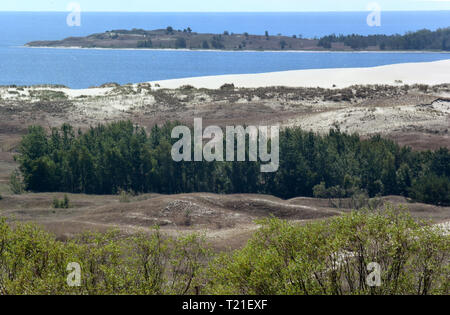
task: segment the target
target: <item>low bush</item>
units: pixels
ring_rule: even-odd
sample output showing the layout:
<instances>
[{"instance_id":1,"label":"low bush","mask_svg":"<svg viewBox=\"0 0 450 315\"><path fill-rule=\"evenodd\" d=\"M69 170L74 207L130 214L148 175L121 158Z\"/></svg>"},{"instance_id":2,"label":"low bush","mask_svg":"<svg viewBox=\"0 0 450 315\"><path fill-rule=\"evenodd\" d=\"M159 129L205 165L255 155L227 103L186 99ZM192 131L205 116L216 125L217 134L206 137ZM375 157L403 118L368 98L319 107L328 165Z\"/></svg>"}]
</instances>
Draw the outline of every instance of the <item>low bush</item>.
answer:
<instances>
[{"instance_id":1,"label":"low bush","mask_svg":"<svg viewBox=\"0 0 450 315\"><path fill-rule=\"evenodd\" d=\"M53 208L58 209L66 209L70 208L70 201L67 195L64 195L64 198L61 200L60 200L56 198L53 199Z\"/></svg>"},{"instance_id":2,"label":"low bush","mask_svg":"<svg viewBox=\"0 0 450 315\"><path fill-rule=\"evenodd\" d=\"M450 236L438 228L414 220L400 209L388 209L381 211L358 211L327 220L310 223L302 226L277 219L265 219L260 222L262 227L253 236L244 248L212 257L204 237L194 234L177 238L164 236L157 227L152 233L141 233L125 237L114 231L102 234L86 233L65 242L57 241L54 236L31 224L16 224L13 229L0 217L0 294L178 294L242 294L247 295L296 294L448 294L450 274ZM75 263L80 265L80 286L70 287L67 281L70 277L67 267ZM379 265L379 286L375 286L368 280L373 280L373 262Z\"/></svg>"},{"instance_id":3,"label":"low bush","mask_svg":"<svg viewBox=\"0 0 450 315\"><path fill-rule=\"evenodd\" d=\"M9 187L12 193L15 194L22 194L24 191L24 185L21 175L20 177L20 172L17 170L16 170L11 173L9 183Z\"/></svg>"},{"instance_id":4,"label":"low bush","mask_svg":"<svg viewBox=\"0 0 450 315\"><path fill-rule=\"evenodd\" d=\"M266 219L261 222L262 228L252 237L247 246L230 254L223 254L212 262L209 271L207 292L213 294L250 295L279 295L292 294L297 295L326 294L449 294L449 253L450 247L449 236L430 226L422 226L406 214L394 209L389 209L384 212L355 212L326 221L316 222L301 226L275 219ZM380 268L380 286L371 286L371 267L376 262Z\"/></svg>"},{"instance_id":5,"label":"low bush","mask_svg":"<svg viewBox=\"0 0 450 315\"><path fill-rule=\"evenodd\" d=\"M78 294L82 295L137 294L194 294L204 280L201 273L204 268L209 252L202 237L197 234L178 238L163 237L158 230L151 234L142 233L129 237L120 237L118 233L113 231L104 234L86 233L66 242L57 241L54 236L31 224L18 224L13 230L4 219L0 219L0 295L11 294ZM68 286L68 279L73 280L67 267L75 264L80 266L80 286Z\"/></svg>"}]
</instances>

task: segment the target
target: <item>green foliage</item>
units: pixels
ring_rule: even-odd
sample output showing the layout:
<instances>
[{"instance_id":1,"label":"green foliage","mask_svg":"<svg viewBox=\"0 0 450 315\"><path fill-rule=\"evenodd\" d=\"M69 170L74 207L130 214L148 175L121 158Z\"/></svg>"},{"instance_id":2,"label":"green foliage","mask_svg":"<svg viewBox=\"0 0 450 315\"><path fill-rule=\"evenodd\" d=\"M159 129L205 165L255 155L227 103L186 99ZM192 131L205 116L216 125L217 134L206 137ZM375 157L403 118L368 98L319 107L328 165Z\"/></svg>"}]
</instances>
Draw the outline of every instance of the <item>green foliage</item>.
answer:
<instances>
[{"instance_id":1,"label":"green foliage","mask_svg":"<svg viewBox=\"0 0 450 315\"><path fill-rule=\"evenodd\" d=\"M221 36L220 35L218 36L213 36L212 40L211 41L211 46L215 49L224 49L225 47L223 43L222 42L223 40Z\"/></svg>"},{"instance_id":2,"label":"green foliage","mask_svg":"<svg viewBox=\"0 0 450 315\"><path fill-rule=\"evenodd\" d=\"M278 294L448 294L449 280L450 237L438 228L419 223L398 209L389 209L382 212L353 212L343 216L302 226L275 219L267 219L259 222L262 226L243 249L221 254L213 257L203 237L194 234L177 238L164 236L159 230L125 237L114 231L106 233L85 233L65 242L57 241L54 236L31 224L16 224L13 229L0 217L0 294L92 294L96 295L125 294L255 294L259 295ZM73 261L81 266L81 285L76 287L67 286L67 265ZM366 280L370 272L366 266L373 261L381 266L381 287L369 287Z\"/></svg>"},{"instance_id":3,"label":"green foliage","mask_svg":"<svg viewBox=\"0 0 450 315\"><path fill-rule=\"evenodd\" d=\"M344 35L335 36L335 34L323 37L319 40L318 45L328 49L332 47L332 43L339 42L349 46L354 49L364 49L370 46L379 46L382 51L387 49L394 50L439 50L450 51L450 27L448 28L444 28L434 31L426 30L426 29L415 32L410 32L403 35L371 35L365 36L353 34L344 36Z\"/></svg>"},{"instance_id":4,"label":"green foliage","mask_svg":"<svg viewBox=\"0 0 450 315\"><path fill-rule=\"evenodd\" d=\"M223 84L220 88L220 90L225 91L231 91L235 90L235 86L232 82L230 85L230 83L227 83Z\"/></svg>"},{"instance_id":5,"label":"green foliage","mask_svg":"<svg viewBox=\"0 0 450 315\"><path fill-rule=\"evenodd\" d=\"M54 127L49 135L40 126L32 126L20 142L18 159L25 189L37 192L61 192L96 194L118 194L121 190L142 193L152 192L169 194L199 192L228 193L256 193L269 194L284 198L311 196L334 199L351 198L362 199L364 193L369 198L385 195L400 194L417 200L440 205L450 205L448 194L450 182L450 152L445 147L436 151L415 152L378 136L362 141L357 134L349 135L334 129L324 136L304 131L298 128L288 128L280 132L280 167L276 173L261 173L259 162L173 162L170 149L177 139L171 139L171 132L176 123L166 123L163 127L154 126L149 135L144 129L134 126L129 120L90 128L87 132L75 132L71 126L66 124L58 129ZM222 90L233 89L233 85L223 85ZM364 205L355 201L354 207L358 208Z\"/></svg>"},{"instance_id":6,"label":"green foliage","mask_svg":"<svg viewBox=\"0 0 450 315\"><path fill-rule=\"evenodd\" d=\"M119 193L119 202L124 203L129 203L131 200L132 193L122 190L120 190Z\"/></svg>"},{"instance_id":7,"label":"green foliage","mask_svg":"<svg viewBox=\"0 0 450 315\"><path fill-rule=\"evenodd\" d=\"M22 179L20 175L20 172L16 169L11 173L9 183L9 187L12 193L15 194L22 194L24 191L24 184Z\"/></svg>"},{"instance_id":8,"label":"green foliage","mask_svg":"<svg viewBox=\"0 0 450 315\"><path fill-rule=\"evenodd\" d=\"M230 254L224 254L214 260L209 268L207 293L214 294L249 295L260 295L363 294L448 294L449 272L450 238L437 229L427 226L421 226L409 216L396 209L389 209L384 212L355 212L326 221L310 223L304 226L300 226L275 219L266 219L261 222L262 227L251 239L246 247ZM381 266L381 287L372 287L365 281L370 273L367 266L374 261Z\"/></svg>"},{"instance_id":9,"label":"green foliage","mask_svg":"<svg viewBox=\"0 0 450 315\"><path fill-rule=\"evenodd\" d=\"M68 98L68 97L65 93L61 91L45 90L30 90L29 92L31 97L35 98L39 98L42 101L63 100L69 99Z\"/></svg>"},{"instance_id":10,"label":"green foliage","mask_svg":"<svg viewBox=\"0 0 450 315\"><path fill-rule=\"evenodd\" d=\"M137 46L137 48L153 48L153 44L151 40L145 40L143 41L138 41Z\"/></svg>"},{"instance_id":11,"label":"green foliage","mask_svg":"<svg viewBox=\"0 0 450 315\"><path fill-rule=\"evenodd\" d=\"M428 176L423 176L416 180L411 188L411 195L414 199L423 201L427 203L436 203L439 205L450 205L450 183L447 177L440 177L436 175L426 175Z\"/></svg>"},{"instance_id":12,"label":"green foliage","mask_svg":"<svg viewBox=\"0 0 450 315\"><path fill-rule=\"evenodd\" d=\"M180 48L186 48L187 46L186 40L184 38L180 37L176 39L175 44L175 48L179 49Z\"/></svg>"},{"instance_id":13,"label":"green foliage","mask_svg":"<svg viewBox=\"0 0 450 315\"><path fill-rule=\"evenodd\" d=\"M173 35L174 31L173 27L169 26L166 28L166 33L171 35L172 33Z\"/></svg>"},{"instance_id":14,"label":"green foliage","mask_svg":"<svg viewBox=\"0 0 450 315\"><path fill-rule=\"evenodd\" d=\"M113 231L104 234L86 233L64 243L34 225L19 224L13 229L7 225L5 220L0 218L0 294L78 294L82 295L139 294L194 294L199 286L204 286L204 273L205 263L211 255L202 237L193 235L177 238L164 238L158 230L150 234L143 233L129 237L120 237L118 233ZM68 287L67 282L68 274L67 265L73 262L79 263L81 267L81 287Z\"/></svg>"},{"instance_id":15,"label":"green foliage","mask_svg":"<svg viewBox=\"0 0 450 315\"><path fill-rule=\"evenodd\" d=\"M63 199L61 200L60 200L56 198L53 199L53 208L58 209L66 209L70 208L70 201L67 195L65 194Z\"/></svg>"}]
</instances>

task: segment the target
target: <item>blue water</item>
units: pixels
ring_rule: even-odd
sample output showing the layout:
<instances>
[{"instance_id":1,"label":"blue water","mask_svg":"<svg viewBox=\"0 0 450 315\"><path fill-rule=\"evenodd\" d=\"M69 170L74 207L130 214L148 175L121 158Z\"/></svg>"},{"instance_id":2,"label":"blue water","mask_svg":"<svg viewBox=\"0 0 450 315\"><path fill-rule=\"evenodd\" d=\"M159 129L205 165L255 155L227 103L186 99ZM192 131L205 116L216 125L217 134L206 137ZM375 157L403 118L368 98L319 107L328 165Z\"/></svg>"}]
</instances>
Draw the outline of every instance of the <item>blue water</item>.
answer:
<instances>
[{"instance_id":1,"label":"blue water","mask_svg":"<svg viewBox=\"0 0 450 315\"><path fill-rule=\"evenodd\" d=\"M138 28L149 29L164 28L169 25L180 30L189 26L196 32L221 33L225 30L237 33L263 34L267 30L272 34L294 35L299 34L309 38L332 34L370 34L381 33L386 34L403 33L424 28L433 29L450 26L450 11L431 11L427 12L382 12L382 27L369 27L366 23L367 12L321 13L82 13L82 27L68 27L66 23L67 13L22 13L0 12L0 85L62 84L74 88L84 88L109 82L128 83L208 75L251 73L290 70L323 68L366 67L398 63L432 61L450 59L450 54L438 53L309 53L287 52L244 52L116 50L39 49L22 47L28 41L61 39L70 36L83 36L108 30Z\"/></svg>"}]
</instances>

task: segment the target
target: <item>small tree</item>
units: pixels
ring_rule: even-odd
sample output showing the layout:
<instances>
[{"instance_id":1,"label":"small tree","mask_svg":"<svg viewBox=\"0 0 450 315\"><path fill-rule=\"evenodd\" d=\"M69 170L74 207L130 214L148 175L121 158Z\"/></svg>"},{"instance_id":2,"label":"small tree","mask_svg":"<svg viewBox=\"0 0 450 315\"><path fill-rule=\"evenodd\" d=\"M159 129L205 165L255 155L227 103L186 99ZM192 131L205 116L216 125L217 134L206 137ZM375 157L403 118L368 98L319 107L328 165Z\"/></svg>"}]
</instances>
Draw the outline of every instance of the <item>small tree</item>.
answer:
<instances>
[{"instance_id":1,"label":"small tree","mask_svg":"<svg viewBox=\"0 0 450 315\"><path fill-rule=\"evenodd\" d=\"M53 208L58 209L66 209L70 208L70 201L67 195L65 193L63 200L59 200L58 198L54 198L53 201Z\"/></svg>"},{"instance_id":2,"label":"small tree","mask_svg":"<svg viewBox=\"0 0 450 315\"><path fill-rule=\"evenodd\" d=\"M173 34L174 31L172 27L170 26L169 25L166 29L167 34Z\"/></svg>"},{"instance_id":3,"label":"small tree","mask_svg":"<svg viewBox=\"0 0 450 315\"><path fill-rule=\"evenodd\" d=\"M328 196L328 192L325 185L325 182L321 182L321 183L313 187L313 193L314 197L319 198L327 198Z\"/></svg>"},{"instance_id":4,"label":"small tree","mask_svg":"<svg viewBox=\"0 0 450 315\"><path fill-rule=\"evenodd\" d=\"M127 203L131 201L130 200L131 194L128 192L124 190L119 190L119 202L123 203Z\"/></svg>"},{"instance_id":5,"label":"small tree","mask_svg":"<svg viewBox=\"0 0 450 315\"><path fill-rule=\"evenodd\" d=\"M66 193L64 196L64 198L62 204L62 205L64 209L68 209L70 206L70 202L68 197Z\"/></svg>"},{"instance_id":6,"label":"small tree","mask_svg":"<svg viewBox=\"0 0 450 315\"><path fill-rule=\"evenodd\" d=\"M20 173L17 169L15 170L14 170L10 176L9 188L13 194L20 194L24 192L24 186L23 181L20 175Z\"/></svg>"}]
</instances>

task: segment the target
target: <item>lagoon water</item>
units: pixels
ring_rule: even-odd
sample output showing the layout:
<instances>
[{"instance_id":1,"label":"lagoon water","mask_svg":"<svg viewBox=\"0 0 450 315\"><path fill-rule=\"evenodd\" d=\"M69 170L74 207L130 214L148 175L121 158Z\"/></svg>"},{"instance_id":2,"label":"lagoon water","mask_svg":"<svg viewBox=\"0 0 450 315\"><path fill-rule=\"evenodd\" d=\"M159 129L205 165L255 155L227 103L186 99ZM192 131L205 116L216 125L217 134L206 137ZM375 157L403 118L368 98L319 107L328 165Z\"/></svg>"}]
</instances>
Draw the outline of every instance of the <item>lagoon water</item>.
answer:
<instances>
[{"instance_id":1,"label":"lagoon water","mask_svg":"<svg viewBox=\"0 0 450 315\"><path fill-rule=\"evenodd\" d=\"M365 67L408 62L420 62L450 59L450 54L442 53L382 52L378 53L272 52L169 51L150 50L51 49L22 47L25 43L35 40L51 40L62 39L69 36L83 36L108 30L138 28L149 29L164 28L169 25L180 30L189 26L196 32L222 33L226 30L237 33L264 34L266 29L272 34L281 34L286 35L301 34L305 37L317 37L333 33L340 34L356 33L365 35L379 33L388 34L403 33L424 28L433 29L450 26L450 10L430 12L382 12L382 27L369 27L366 23L367 12L327 13L82 13L81 27L69 27L66 23L67 13L61 12L49 13L22 13L0 12L0 85L62 84L74 88L84 88L109 82L125 83L150 81L197 76L226 74L257 73L290 70L328 68Z\"/></svg>"}]
</instances>

